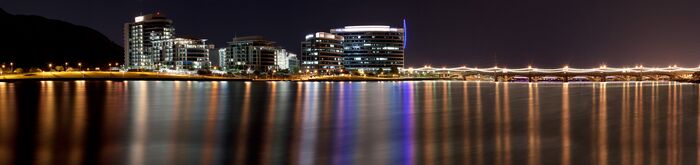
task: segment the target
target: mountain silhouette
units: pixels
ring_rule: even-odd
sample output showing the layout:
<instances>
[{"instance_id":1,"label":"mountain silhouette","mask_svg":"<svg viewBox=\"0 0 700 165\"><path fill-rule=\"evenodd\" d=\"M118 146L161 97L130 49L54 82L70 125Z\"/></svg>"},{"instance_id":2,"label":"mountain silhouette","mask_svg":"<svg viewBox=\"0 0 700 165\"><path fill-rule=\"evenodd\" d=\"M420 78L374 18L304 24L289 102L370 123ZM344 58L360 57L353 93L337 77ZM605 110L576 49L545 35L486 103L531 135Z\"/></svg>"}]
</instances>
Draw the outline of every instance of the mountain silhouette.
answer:
<instances>
[{"instance_id":1,"label":"mountain silhouette","mask_svg":"<svg viewBox=\"0 0 700 165\"><path fill-rule=\"evenodd\" d=\"M78 62L82 63L83 67L97 67L106 66L110 63L123 63L123 48L115 43L99 32L90 28L69 23L57 20L48 19L40 16L22 15L11 15L0 8L0 20L3 24L0 28L0 64L9 65L10 61L14 63L16 67L22 67L26 69L31 67L46 68L50 62L55 65L63 65L66 61L72 66L76 66Z\"/></svg>"}]
</instances>

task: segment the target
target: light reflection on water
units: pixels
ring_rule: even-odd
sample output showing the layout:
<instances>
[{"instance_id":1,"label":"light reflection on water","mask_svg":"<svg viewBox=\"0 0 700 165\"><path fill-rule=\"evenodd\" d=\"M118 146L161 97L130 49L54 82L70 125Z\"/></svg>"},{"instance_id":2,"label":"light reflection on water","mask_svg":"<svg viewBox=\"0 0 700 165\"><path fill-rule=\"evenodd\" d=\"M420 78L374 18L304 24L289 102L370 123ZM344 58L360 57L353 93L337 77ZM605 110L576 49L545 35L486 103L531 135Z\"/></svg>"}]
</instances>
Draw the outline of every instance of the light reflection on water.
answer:
<instances>
[{"instance_id":1,"label":"light reflection on water","mask_svg":"<svg viewBox=\"0 0 700 165\"><path fill-rule=\"evenodd\" d=\"M671 82L557 83L508 83L441 81L403 82L220 82L172 81L79 81L73 82L43 81L35 82L0 83L0 164L455 164L645 164L695 164L700 162L700 112L699 85Z\"/></svg>"}]
</instances>

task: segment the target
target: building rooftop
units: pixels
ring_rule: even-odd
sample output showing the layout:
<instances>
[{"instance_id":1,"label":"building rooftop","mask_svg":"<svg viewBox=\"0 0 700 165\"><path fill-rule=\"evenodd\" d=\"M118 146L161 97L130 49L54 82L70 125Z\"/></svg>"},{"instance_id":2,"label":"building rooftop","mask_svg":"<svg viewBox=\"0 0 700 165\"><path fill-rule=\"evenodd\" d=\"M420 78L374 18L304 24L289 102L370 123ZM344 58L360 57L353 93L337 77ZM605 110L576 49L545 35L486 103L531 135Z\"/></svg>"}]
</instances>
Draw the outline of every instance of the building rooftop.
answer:
<instances>
[{"instance_id":1,"label":"building rooftop","mask_svg":"<svg viewBox=\"0 0 700 165\"><path fill-rule=\"evenodd\" d=\"M308 40L312 38L323 38L328 39L343 40L344 38L344 37L330 33L324 32L317 32L317 33L305 35L305 39Z\"/></svg>"},{"instance_id":2,"label":"building rooftop","mask_svg":"<svg viewBox=\"0 0 700 165\"><path fill-rule=\"evenodd\" d=\"M331 31L332 33L345 32L403 32L403 28L391 28L390 26L380 25L364 25L360 26L345 26L344 28L332 29Z\"/></svg>"},{"instance_id":3,"label":"building rooftop","mask_svg":"<svg viewBox=\"0 0 700 165\"><path fill-rule=\"evenodd\" d=\"M144 15L135 17L134 20L135 23L147 21L152 20L164 20L171 21L163 15L158 12L157 13Z\"/></svg>"}]
</instances>

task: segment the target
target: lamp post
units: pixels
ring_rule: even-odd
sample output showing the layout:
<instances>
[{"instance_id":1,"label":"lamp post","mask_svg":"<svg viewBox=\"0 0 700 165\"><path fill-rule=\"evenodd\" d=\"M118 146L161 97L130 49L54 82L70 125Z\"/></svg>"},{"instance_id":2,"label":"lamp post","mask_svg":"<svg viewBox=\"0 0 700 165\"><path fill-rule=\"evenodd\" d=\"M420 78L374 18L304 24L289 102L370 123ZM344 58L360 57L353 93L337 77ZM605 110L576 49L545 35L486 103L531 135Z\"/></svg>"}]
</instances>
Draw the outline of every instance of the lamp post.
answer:
<instances>
[{"instance_id":1,"label":"lamp post","mask_svg":"<svg viewBox=\"0 0 700 165\"><path fill-rule=\"evenodd\" d=\"M53 64L48 64L48 69L49 67L48 71L51 71L52 65Z\"/></svg>"},{"instance_id":2,"label":"lamp post","mask_svg":"<svg viewBox=\"0 0 700 165\"><path fill-rule=\"evenodd\" d=\"M82 63L78 63L79 69L80 74L81 72L81 77L84 78L85 78L84 73L82 70Z\"/></svg>"},{"instance_id":3,"label":"lamp post","mask_svg":"<svg viewBox=\"0 0 700 165\"><path fill-rule=\"evenodd\" d=\"M569 80L568 74L569 68L569 67L570 66L566 65L563 70L564 72L564 82L568 82Z\"/></svg>"},{"instance_id":4,"label":"lamp post","mask_svg":"<svg viewBox=\"0 0 700 165\"><path fill-rule=\"evenodd\" d=\"M14 62L10 62L11 69L11 73L13 73L14 72L13 63Z\"/></svg>"}]
</instances>

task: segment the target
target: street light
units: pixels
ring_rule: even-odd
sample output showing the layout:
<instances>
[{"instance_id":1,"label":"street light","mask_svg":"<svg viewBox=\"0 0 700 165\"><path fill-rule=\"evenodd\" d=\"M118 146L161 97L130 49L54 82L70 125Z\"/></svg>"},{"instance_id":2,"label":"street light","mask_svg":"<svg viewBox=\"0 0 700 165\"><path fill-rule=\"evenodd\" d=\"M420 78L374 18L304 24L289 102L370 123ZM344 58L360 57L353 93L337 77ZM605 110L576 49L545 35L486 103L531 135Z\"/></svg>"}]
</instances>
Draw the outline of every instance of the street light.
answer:
<instances>
[{"instance_id":1,"label":"street light","mask_svg":"<svg viewBox=\"0 0 700 165\"><path fill-rule=\"evenodd\" d=\"M14 71L13 64L14 63L10 62L11 69L11 73L15 72Z\"/></svg>"},{"instance_id":2,"label":"street light","mask_svg":"<svg viewBox=\"0 0 700 165\"><path fill-rule=\"evenodd\" d=\"M80 69L81 72L82 70L82 64L80 63L78 63L78 65Z\"/></svg>"},{"instance_id":3,"label":"street light","mask_svg":"<svg viewBox=\"0 0 700 165\"><path fill-rule=\"evenodd\" d=\"M49 69L47 70L50 71L51 71L52 65L53 64L48 64Z\"/></svg>"}]
</instances>

